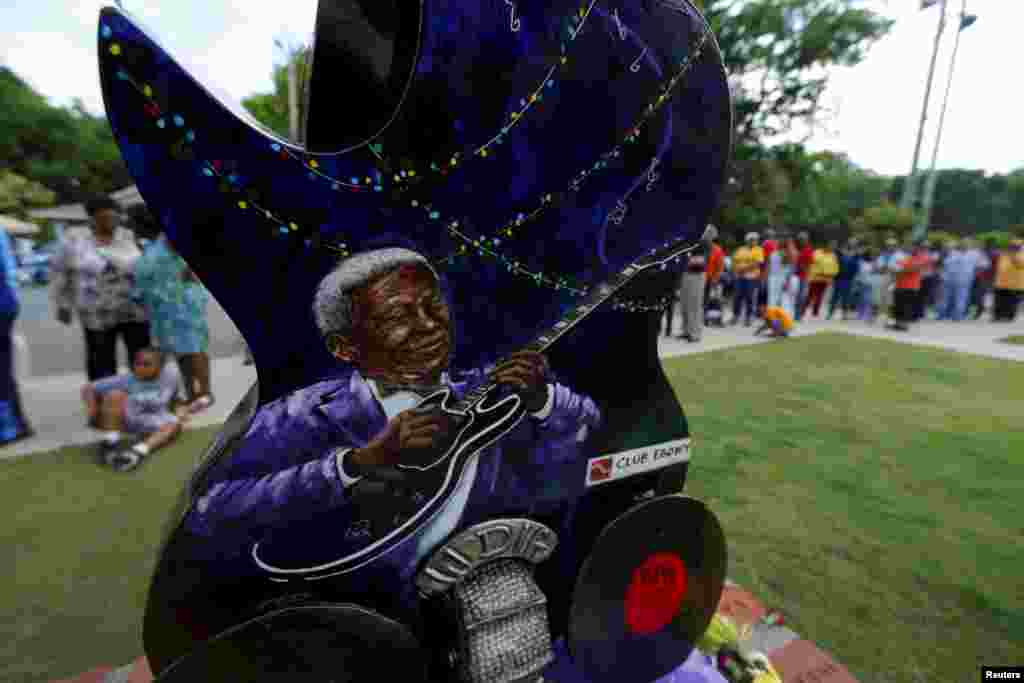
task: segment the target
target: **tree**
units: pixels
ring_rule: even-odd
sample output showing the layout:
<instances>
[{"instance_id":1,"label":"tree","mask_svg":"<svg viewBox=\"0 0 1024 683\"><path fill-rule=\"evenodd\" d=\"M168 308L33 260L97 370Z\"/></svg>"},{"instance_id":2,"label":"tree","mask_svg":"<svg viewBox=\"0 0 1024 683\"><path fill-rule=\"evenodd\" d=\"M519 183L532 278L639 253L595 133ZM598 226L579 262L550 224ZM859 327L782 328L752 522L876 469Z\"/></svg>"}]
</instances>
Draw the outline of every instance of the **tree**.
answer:
<instances>
[{"instance_id":1,"label":"tree","mask_svg":"<svg viewBox=\"0 0 1024 683\"><path fill-rule=\"evenodd\" d=\"M292 48L285 63L274 67L273 74L274 92L255 94L242 100L242 104L257 121L284 139L291 139L290 126L288 79L288 64L294 62L299 83L298 114L300 126L304 125L307 101L303 91L308 83L312 59L312 49L307 46Z\"/></svg>"},{"instance_id":2,"label":"tree","mask_svg":"<svg viewBox=\"0 0 1024 683\"><path fill-rule=\"evenodd\" d=\"M866 209L861 217L853 223L854 235L867 243L880 246L887 236L904 237L908 235L913 226L914 220L913 210L899 207L891 202L886 201L879 205Z\"/></svg>"},{"instance_id":3,"label":"tree","mask_svg":"<svg viewBox=\"0 0 1024 683\"><path fill-rule=\"evenodd\" d=\"M38 183L10 171L0 171L0 212L24 219L29 209L50 206L56 201L56 194Z\"/></svg>"},{"instance_id":4,"label":"tree","mask_svg":"<svg viewBox=\"0 0 1024 683\"><path fill-rule=\"evenodd\" d=\"M975 238L983 244L993 243L996 248L1005 249L1009 247L1009 244L1012 239L1024 237L1024 226L1019 226L1015 229L1007 231L988 231L976 235Z\"/></svg>"},{"instance_id":5,"label":"tree","mask_svg":"<svg viewBox=\"0 0 1024 683\"><path fill-rule=\"evenodd\" d=\"M857 0L705 0L703 10L717 37L731 81L735 81L736 136L737 146L755 146L765 139L790 132L798 120L813 126L821 119L820 99L827 83L826 68L833 66L854 66L862 60L870 46L889 31L893 22L872 11L857 7Z\"/></svg>"},{"instance_id":6,"label":"tree","mask_svg":"<svg viewBox=\"0 0 1024 683\"><path fill-rule=\"evenodd\" d=\"M0 164L18 174L41 184L57 194L57 201L67 202L78 201L88 194L110 192L132 182L106 118L91 116L80 102L75 102L71 108L54 107L7 67L0 67L0 125Z\"/></svg>"},{"instance_id":7,"label":"tree","mask_svg":"<svg viewBox=\"0 0 1024 683\"><path fill-rule=\"evenodd\" d=\"M830 237L843 238L868 208L882 205L886 199L891 180L857 167L843 154L831 152L808 153L800 144L786 144L766 149L745 149L743 158L734 163L731 183L725 195L717 218L723 226L764 226L770 224L816 228Z\"/></svg>"},{"instance_id":8,"label":"tree","mask_svg":"<svg viewBox=\"0 0 1024 683\"><path fill-rule=\"evenodd\" d=\"M948 169L937 172L933 207L928 231L940 229L962 235L991 230L1000 231L1015 225L1024 225L1024 167L1006 175L988 174L984 170L970 169ZM896 177L893 184L891 198L895 201L902 191L905 177Z\"/></svg>"},{"instance_id":9,"label":"tree","mask_svg":"<svg viewBox=\"0 0 1024 683\"><path fill-rule=\"evenodd\" d=\"M731 172L731 179L726 188L725 196L716 211L714 221L724 228L744 229L748 227L760 227L781 222L787 199L792 187L783 167L778 161L766 158L751 158L734 162Z\"/></svg>"}]
</instances>

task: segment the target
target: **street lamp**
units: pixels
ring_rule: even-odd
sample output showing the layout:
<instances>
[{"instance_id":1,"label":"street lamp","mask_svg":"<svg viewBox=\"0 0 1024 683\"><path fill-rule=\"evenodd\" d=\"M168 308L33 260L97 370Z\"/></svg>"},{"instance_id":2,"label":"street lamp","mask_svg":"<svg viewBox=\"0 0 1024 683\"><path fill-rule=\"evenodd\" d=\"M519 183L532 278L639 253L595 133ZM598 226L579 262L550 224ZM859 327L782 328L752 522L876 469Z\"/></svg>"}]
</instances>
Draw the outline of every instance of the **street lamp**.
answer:
<instances>
[{"instance_id":1,"label":"street lamp","mask_svg":"<svg viewBox=\"0 0 1024 683\"><path fill-rule=\"evenodd\" d=\"M925 188L923 203L923 210L917 218L913 233L914 238L923 238L929 228L935 188L937 180L936 163L952 84L961 32L976 22L978 15L966 14L966 8L967 0L963 0L960 21L951 58L946 88L935 140L932 157Z\"/></svg>"},{"instance_id":2,"label":"street lamp","mask_svg":"<svg viewBox=\"0 0 1024 683\"><path fill-rule=\"evenodd\" d=\"M942 35L946 25L946 12L947 0L922 0L921 8L926 9L941 1L940 18L936 34L925 91L921 117L914 152L911 171L904 184L900 207L905 208L913 208L916 197L916 191L917 171L922 140L937 58Z\"/></svg>"},{"instance_id":3,"label":"street lamp","mask_svg":"<svg viewBox=\"0 0 1024 683\"><path fill-rule=\"evenodd\" d=\"M296 56L297 52L296 48L286 48L279 39L275 39L274 44L285 54L287 61L286 65L287 71L289 115L289 129L292 142L300 142L299 137L298 87L297 71L296 66Z\"/></svg>"}]
</instances>

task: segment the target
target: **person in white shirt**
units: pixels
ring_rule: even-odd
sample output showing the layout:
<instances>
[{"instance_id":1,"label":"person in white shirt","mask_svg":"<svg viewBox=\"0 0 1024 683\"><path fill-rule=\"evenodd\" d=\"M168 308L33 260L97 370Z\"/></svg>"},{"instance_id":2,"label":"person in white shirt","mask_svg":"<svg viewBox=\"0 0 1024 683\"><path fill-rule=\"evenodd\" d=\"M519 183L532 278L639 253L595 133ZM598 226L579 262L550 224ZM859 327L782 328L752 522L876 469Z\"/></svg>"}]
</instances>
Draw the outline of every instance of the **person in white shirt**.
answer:
<instances>
[{"instance_id":1,"label":"person in white shirt","mask_svg":"<svg viewBox=\"0 0 1024 683\"><path fill-rule=\"evenodd\" d=\"M990 266L989 258L972 241L966 240L962 242L953 242L943 264L942 299L939 308L938 320L963 321L966 317L972 285L978 272Z\"/></svg>"},{"instance_id":2,"label":"person in white shirt","mask_svg":"<svg viewBox=\"0 0 1024 683\"><path fill-rule=\"evenodd\" d=\"M892 320L893 292L897 264L906 258L907 254L899 249L897 240L893 238L888 238L885 243L885 248L879 256L877 263L879 278L878 284L879 288L879 313L888 319Z\"/></svg>"}]
</instances>

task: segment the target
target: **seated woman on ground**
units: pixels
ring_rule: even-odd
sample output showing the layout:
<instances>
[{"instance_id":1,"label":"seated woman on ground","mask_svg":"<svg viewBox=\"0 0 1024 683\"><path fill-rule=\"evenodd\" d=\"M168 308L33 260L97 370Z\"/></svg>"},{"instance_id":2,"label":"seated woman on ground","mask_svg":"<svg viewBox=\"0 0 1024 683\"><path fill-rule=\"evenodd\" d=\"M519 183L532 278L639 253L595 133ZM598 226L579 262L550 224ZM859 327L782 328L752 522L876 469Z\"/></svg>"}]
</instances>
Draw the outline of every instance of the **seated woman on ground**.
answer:
<instances>
[{"instance_id":1,"label":"seated woman on ground","mask_svg":"<svg viewBox=\"0 0 1024 683\"><path fill-rule=\"evenodd\" d=\"M87 383L81 391L86 407L90 425L105 431L101 454L105 462L119 471L127 471L136 468L146 457L174 440L181 431L181 420L170 410L179 390L180 374L174 364L164 362L163 354L154 348L140 350L135 356L132 373L119 375ZM121 448L121 432L144 436L143 440L130 448Z\"/></svg>"}]
</instances>

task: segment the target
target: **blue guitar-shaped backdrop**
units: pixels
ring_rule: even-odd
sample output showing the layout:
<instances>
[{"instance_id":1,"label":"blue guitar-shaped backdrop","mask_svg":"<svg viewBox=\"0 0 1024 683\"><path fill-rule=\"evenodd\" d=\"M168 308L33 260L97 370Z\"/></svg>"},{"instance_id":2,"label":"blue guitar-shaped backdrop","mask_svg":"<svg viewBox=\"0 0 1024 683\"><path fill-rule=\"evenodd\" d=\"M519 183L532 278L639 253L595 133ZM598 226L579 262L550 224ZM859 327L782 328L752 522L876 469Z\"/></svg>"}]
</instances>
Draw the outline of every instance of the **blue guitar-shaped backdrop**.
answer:
<instances>
[{"instance_id":1,"label":"blue guitar-shaped backdrop","mask_svg":"<svg viewBox=\"0 0 1024 683\"><path fill-rule=\"evenodd\" d=\"M732 146L732 111L725 69L711 27L689 0L472 2L457 0L320 0L300 143L273 133L192 76L137 19L117 7L102 10L98 30L100 76L111 128L141 195L177 251L235 323L253 353L258 379L202 456L168 521L148 600L142 640L157 680L364 680L365 675L441 682L502 683L543 675L551 683L659 679L685 664L717 603L725 570L725 540L710 510L682 494L693 449L681 401L662 370L658 346L661 319L690 252L705 248L706 226L720 195ZM474 641L481 629L508 629L515 618L523 627L488 637L531 638L494 659ZM522 602L470 619L471 589ZM637 618L664 588L660 620ZM444 419L430 447L396 448L430 433ZM646 594L631 585L656 578Z\"/></svg>"}]
</instances>

